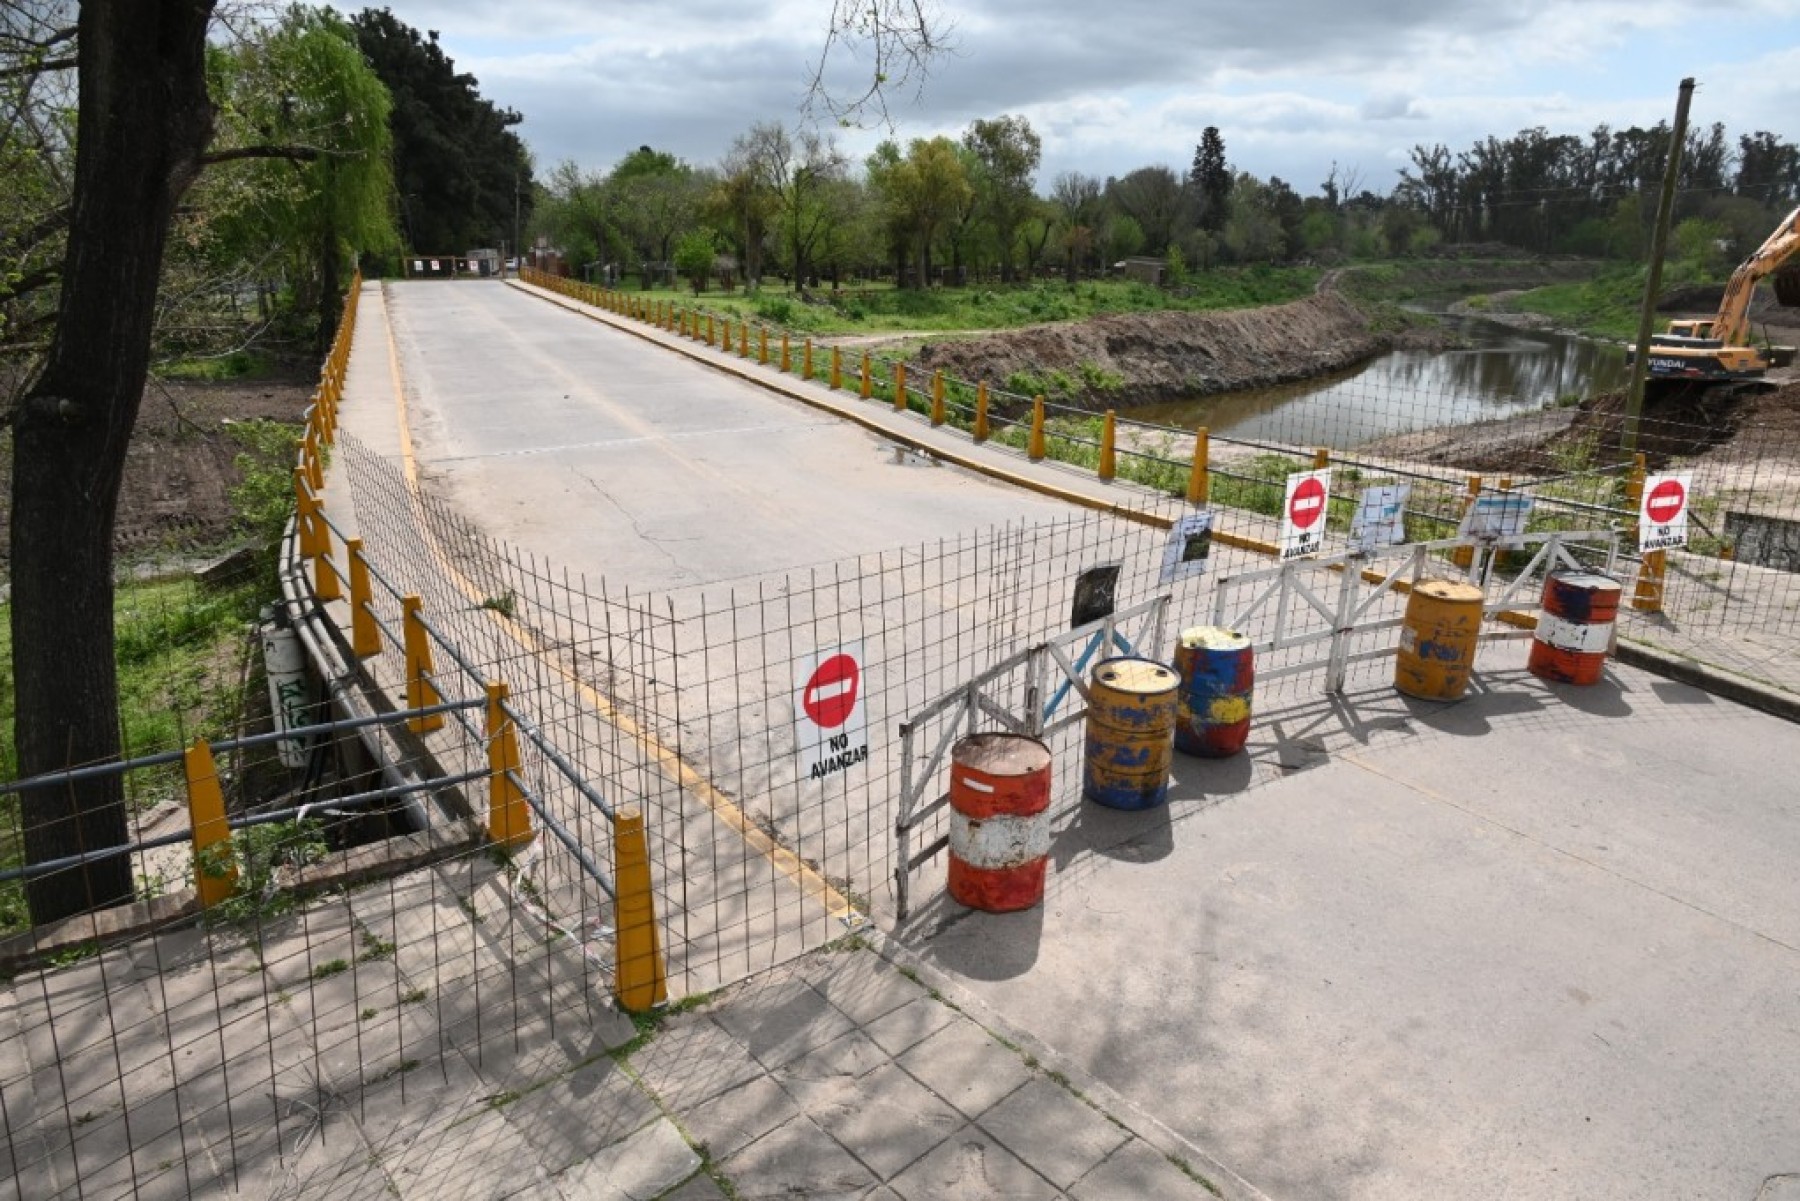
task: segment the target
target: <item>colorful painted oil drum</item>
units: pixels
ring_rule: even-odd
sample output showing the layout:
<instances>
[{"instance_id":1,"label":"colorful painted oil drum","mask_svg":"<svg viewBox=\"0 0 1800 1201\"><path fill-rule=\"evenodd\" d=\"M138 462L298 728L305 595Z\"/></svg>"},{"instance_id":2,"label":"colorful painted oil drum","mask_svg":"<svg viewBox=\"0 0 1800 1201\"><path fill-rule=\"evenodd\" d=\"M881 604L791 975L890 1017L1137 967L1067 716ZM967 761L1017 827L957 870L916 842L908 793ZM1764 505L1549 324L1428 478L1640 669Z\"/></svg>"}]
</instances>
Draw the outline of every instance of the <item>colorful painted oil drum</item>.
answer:
<instances>
[{"instance_id":1,"label":"colorful painted oil drum","mask_svg":"<svg viewBox=\"0 0 1800 1201\"><path fill-rule=\"evenodd\" d=\"M1109 808L1135 810L1152 808L1166 803L1175 722L1179 708L1179 676L1170 667L1147 659L1126 657L1104 660L1093 669L1089 687L1083 791L1086 798Z\"/></svg>"},{"instance_id":2,"label":"colorful painted oil drum","mask_svg":"<svg viewBox=\"0 0 1800 1201\"><path fill-rule=\"evenodd\" d=\"M1620 582L1603 573L1575 570L1552 571L1545 581L1541 610L1527 664L1530 673L1547 680L1583 686L1599 683L1610 646L1622 590Z\"/></svg>"},{"instance_id":3,"label":"colorful painted oil drum","mask_svg":"<svg viewBox=\"0 0 1800 1201\"><path fill-rule=\"evenodd\" d=\"M1008 912L1031 908L1042 901L1050 839L1051 754L1045 744L1032 737L1008 733L980 733L960 739L951 750L948 892L961 905L989 912Z\"/></svg>"},{"instance_id":4,"label":"colorful painted oil drum","mask_svg":"<svg viewBox=\"0 0 1800 1201\"><path fill-rule=\"evenodd\" d=\"M1246 743L1250 727L1254 673L1254 658L1249 638L1233 629L1202 625L1182 631L1176 648L1174 665L1180 681L1179 706L1173 746L1183 754L1222 759L1241 752Z\"/></svg>"},{"instance_id":5,"label":"colorful painted oil drum","mask_svg":"<svg viewBox=\"0 0 1800 1201\"><path fill-rule=\"evenodd\" d=\"M1463 580L1426 580L1413 587L1404 618L1396 664L1395 689L1407 695L1426 700L1455 700L1465 692L1472 670L1483 616L1483 594L1478 586Z\"/></svg>"}]
</instances>

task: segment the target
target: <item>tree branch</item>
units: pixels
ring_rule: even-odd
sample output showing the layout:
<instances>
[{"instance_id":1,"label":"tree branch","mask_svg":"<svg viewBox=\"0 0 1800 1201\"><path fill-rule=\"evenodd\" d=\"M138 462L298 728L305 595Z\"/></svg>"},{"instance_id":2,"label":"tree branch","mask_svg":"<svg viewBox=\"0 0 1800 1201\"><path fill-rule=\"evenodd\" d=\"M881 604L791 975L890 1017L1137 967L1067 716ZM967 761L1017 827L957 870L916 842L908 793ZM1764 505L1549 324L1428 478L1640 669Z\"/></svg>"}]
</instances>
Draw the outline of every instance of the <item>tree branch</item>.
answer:
<instances>
[{"instance_id":1,"label":"tree branch","mask_svg":"<svg viewBox=\"0 0 1800 1201\"><path fill-rule=\"evenodd\" d=\"M314 147L295 145L272 145L263 144L213 152L201 156L202 167L233 161L253 159L276 159L311 162L323 157L335 156L333 152Z\"/></svg>"},{"instance_id":2,"label":"tree branch","mask_svg":"<svg viewBox=\"0 0 1800 1201\"><path fill-rule=\"evenodd\" d=\"M21 65L0 68L0 79L38 75L57 71L74 69L78 63L77 57L72 56L58 59L47 59Z\"/></svg>"}]
</instances>

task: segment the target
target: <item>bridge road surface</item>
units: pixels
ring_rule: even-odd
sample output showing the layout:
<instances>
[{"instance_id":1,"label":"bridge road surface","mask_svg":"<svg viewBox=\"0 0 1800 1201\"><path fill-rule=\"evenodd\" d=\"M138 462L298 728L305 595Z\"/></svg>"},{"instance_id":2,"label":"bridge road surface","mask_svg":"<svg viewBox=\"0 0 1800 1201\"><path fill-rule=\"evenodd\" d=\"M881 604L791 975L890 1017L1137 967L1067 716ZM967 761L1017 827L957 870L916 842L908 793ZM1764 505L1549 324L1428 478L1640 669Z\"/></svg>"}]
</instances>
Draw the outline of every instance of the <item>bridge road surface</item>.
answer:
<instances>
[{"instance_id":1,"label":"bridge road surface","mask_svg":"<svg viewBox=\"0 0 1800 1201\"><path fill-rule=\"evenodd\" d=\"M1015 521L1068 517L1072 507L956 469L934 466L863 430L577 314L532 293L495 283L434 281L366 290L341 422L348 434L397 466L409 449L423 486L489 534L597 585L664 592L750 578ZM779 781L714 778L743 804L723 817L716 790L671 784L654 751L619 735L591 696L555 699L537 721L602 761L582 764L615 800L635 800L629 785L641 783L647 809L680 795L682 843L666 845L657 860L666 876L679 873L683 856L700 864L682 888L686 912L711 914L687 930L677 915L671 954L693 971L684 984L703 990L845 931L821 915L842 899L817 895L821 878L752 846L733 825L755 806L785 802ZM468 631L471 646L492 645L494 623L473 609L465 587L460 612L436 619ZM771 695L776 737L792 737L785 713L791 681L760 680ZM712 930L737 929L757 951L742 952L713 941ZM758 813L790 834L788 813ZM805 650L784 630L779 651ZM437 554L447 572L456 555Z\"/></svg>"}]
</instances>

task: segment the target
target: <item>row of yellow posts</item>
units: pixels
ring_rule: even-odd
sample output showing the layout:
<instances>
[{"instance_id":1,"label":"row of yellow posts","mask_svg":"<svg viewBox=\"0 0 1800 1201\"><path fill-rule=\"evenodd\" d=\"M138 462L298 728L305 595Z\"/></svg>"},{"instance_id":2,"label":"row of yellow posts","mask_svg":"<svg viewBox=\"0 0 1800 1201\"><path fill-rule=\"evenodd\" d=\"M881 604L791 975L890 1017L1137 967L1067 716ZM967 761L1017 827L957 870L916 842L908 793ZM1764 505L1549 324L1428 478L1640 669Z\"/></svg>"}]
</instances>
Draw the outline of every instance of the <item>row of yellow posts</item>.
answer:
<instances>
[{"instance_id":1,"label":"row of yellow posts","mask_svg":"<svg viewBox=\"0 0 1800 1201\"><path fill-rule=\"evenodd\" d=\"M641 294L608 289L523 267L520 279L623 317L644 322L665 331L731 352L733 320L680 307L674 300L647 299ZM1190 503L1204 503L1208 494L1207 466L1208 432L1203 428L1197 431L1186 494ZM1034 463L1048 457L1047 400L1041 395L1034 398L1027 445L1027 455ZM1104 413L1097 467L1098 478L1109 481L1117 477L1116 411ZM948 421L947 381L941 369L931 376L928 413L934 428ZM988 383L978 384L970 434L978 444L991 438ZM892 363L888 382L895 411L905 412L910 404L905 362ZM864 400L873 399L877 383L871 354L862 353L857 390ZM841 348L831 347L829 386L834 392L845 388ZM815 380L815 349L810 337L802 340L800 374L806 380ZM778 368L784 374L794 373L789 334L780 333ZM737 320L737 356L749 359L749 323L745 318ZM758 361L765 366L771 363L769 330L758 328Z\"/></svg>"},{"instance_id":2,"label":"row of yellow posts","mask_svg":"<svg viewBox=\"0 0 1800 1201\"><path fill-rule=\"evenodd\" d=\"M332 558L332 533L322 502L324 452L334 443L352 343L361 282L360 272L351 282L340 324L307 415L294 475L298 552L313 565L313 595L322 602L343 599L346 583L351 620L350 650L362 661L383 653L382 629L374 614L370 569L360 539L344 540L345 573ZM656 921L644 819L639 807L617 806L612 814L616 944L615 993L624 1009L641 1013L667 1000L666 970ZM525 846L535 837L529 800L519 783L520 761L517 726L507 714L508 687L501 681L485 683L484 733L487 755L488 802L487 837L494 845L509 849ZM184 756L194 855L200 905L211 908L232 896L237 880L229 849L231 835L211 745L198 738ZM431 640L418 594L401 597L406 708L420 711L444 704L435 682ZM442 728L446 715L441 711L407 718L407 729L421 735Z\"/></svg>"},{"instance_id":3,"label":"row of yellow posts","mask_svg":"<svg viewBox=\"0 0 1800 1201\"><path fill-rule=\"evenodd\" d=\"M627 318L645 321L661 329L731 350L730 319L724 319L724 331L715 339L713 317L682 308L672 300L660 301L525 269L520 276L530 282ZM1666 553L1657 551L1644 554L1633 604L1640 611L1661 612ZM1209 501L1209 430L1197 429L1184 497L1190 504L1201 505ZM1114 480L1117 471L1116 410L1104 412L1096 473L1101 480ZM1041 394L1033 399L1026 449L1029 460L1040 461L1048 456L1047 404ZM985 381L978 385L970 432L977 444L991 437L988 386ZM945 377L941 370L933 373L930 388L930 420L934 427L946 422ZM891 364L889 382L896 412L908 409L907 369L903 361ZM1639 454L1627 483L1628 503L1635 513L1646 477L1644 456ZM862 354L858 390L862 399L871 399L876 392L872 356L866 351ZM1215 540L1272 555L1276 547L1260 540L1215 533ZM1483 477L1470 475L1463 504L1465 512L1482 491ZM842 388L840 351L832 348L831 389ZM813 379L813 347L810 337L803 344L803 376ZM780 334L780 371L791 372L788 334ZM748 320L739 320L739 357L748 357ZM768 329L759 329L760 363L770 363ZM1453 560L1465 568L1472 564L1473 547L1454 551ZM1329 451L1315 451L1314 469L1329 466Z\"/></svg>"}]
</instances>

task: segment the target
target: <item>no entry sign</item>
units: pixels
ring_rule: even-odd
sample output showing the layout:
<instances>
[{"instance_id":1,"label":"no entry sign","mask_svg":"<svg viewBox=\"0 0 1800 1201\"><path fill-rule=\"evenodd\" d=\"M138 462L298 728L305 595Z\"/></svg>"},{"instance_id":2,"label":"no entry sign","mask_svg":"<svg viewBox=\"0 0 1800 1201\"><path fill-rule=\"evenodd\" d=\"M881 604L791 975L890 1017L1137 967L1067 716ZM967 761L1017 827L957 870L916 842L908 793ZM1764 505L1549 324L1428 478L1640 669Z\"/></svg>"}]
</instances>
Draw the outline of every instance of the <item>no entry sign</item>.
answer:
<instances>
[{"instance_id":1,"label":"no entry sign","mask_svg":"<svg viewBox=\"0 0 1800 1201\"><path fill-rule=\"evenodd\" d=\"M1650 476L1646 478L1639 517L1639 551L1661 550L1685 546L1687 539L1689 475L1685 473Z\"/></svg>"},{"instance_id":2,"label":"no entry sign","mask_svg":"<svg viewBox=\"0 0 1800 1201\"><path fill-rule=\"evenodd\" d=\"M1314 553L1321 549L1325 530L1330 486L1330 468L1288 475L1280 539L1281 559L1286 560Z\"/></svg>"},{"instance_id":3,"label":"no entry sign","mask_svg":"<svg viewBox=\"0 0 1800 1201\"><path fill-rule=\"evenodd\" d=\"M866 761L868 754L862 647L858 643L806 655L796 664L795 719L796 766L800 779L821 779Z\"/></svg>"}]
</instances>

